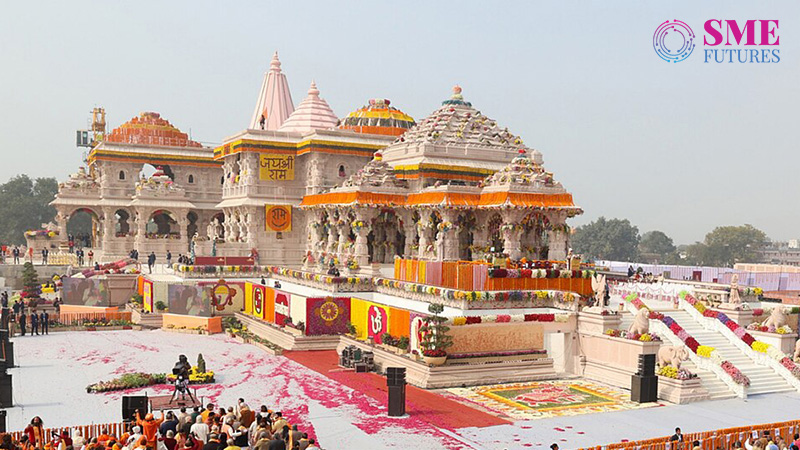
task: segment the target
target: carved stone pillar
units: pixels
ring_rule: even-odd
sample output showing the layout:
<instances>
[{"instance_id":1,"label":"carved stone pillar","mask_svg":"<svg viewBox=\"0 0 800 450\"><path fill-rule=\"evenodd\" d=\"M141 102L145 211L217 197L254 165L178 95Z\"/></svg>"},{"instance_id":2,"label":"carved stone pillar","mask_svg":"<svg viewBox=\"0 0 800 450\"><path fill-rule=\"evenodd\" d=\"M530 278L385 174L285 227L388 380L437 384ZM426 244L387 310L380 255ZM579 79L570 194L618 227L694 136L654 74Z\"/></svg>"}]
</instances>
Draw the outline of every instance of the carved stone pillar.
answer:
<instances>
[{"instance_id":1,"label":"carved stone pillar","mask_svg":"<svg viewBox=\"0 0 800 450\"><path fill-rule=\"evenodd\" d=\"M68 238L67 231L68 216L64 212L63 210L59 209L57 214L55 218L58 226L60 240L67 241Z\"/></svg>"},{"instance_id":2,"label":"carved stone pillar","mask_svg":"<svg viewBox=\"0 0 800 450\"><path fill-rule=\"evenodd\" d=\"M180 236L180 242L179 249L180 252L184 252L188 251L189 246L188 227L189 221L187 217L188 211L183 209L182 211L178 212L179 216L178 224ZM167 244L167 249L169 246Z\"/></svg>"},{"instance_id":3,"label":"carved stone pillar","mask_svg":"<svg viewBox=\"0 0 800 450\"><path fill-rule=\"evenodd\" d=\"M436 247L440 250L437 257L443 260L459 260L459 250L457 230L454 223L457 219L457 212L452 210L447 210L442 212L442 222L438 231L437 238L437 243Z\"/></svg>"},{"instance_id":4,"label":"carved stone pillar","mask_svg":"<svg viewBox=\"0 0 800 450\"><path fill-rule=\"evenodd\" d=\"M521 217L521 213L517 211L509 210L502 212L503 224L501 227L501 234L504 240L504 253L508 254L510 259L517 260L522 257L521 244L520 240L522 231L522 227L520 223Z\"/></svg>"},{"instance_id":5,"label":"carved stone pillar","mask_svg":"<svg viewBox=\"0 0 800 450\"><path fill-rule=\"evenodd\" d=\"M114 212L111 208L103 208L102 233L102 239L100 239L100 246L105 249L108 249L112 241L116 238L115 231L115 222L116 218Z\"/></svg>"},{"instance_id":6,"label":"carved stone pillar","mask_svg":"<svg viewBox=\"0 0 800 450\"><path fill-rule=\"evenodd\" d=\"M550 216L550 228L548 231L548 259L552 261L565 261L568 253L569 238L568 229L566 225L566 213L560 211L554 212Z\"/></svg>"},{"instance_id":7,"label":"carved stone pillar","mask_svg":"<svg viewBox=\"0 0 800 450\"><path fill-rule=\"evenodd\" d=\"M138 250L145 243L146 235L146 227L149 216L145 210L139 211L138 209L135 213L136 231L135 243L134 248Z\"/></svg>"},{"instance_id":8,"label":"carved stone pillar","mask_svg":"<svg viewBox=\"0 0 800 450\"><path fill-rule=\"evenodd\" d=\"M369 209L359 209L356 213L356 221L362 226L353 226L353 231L356 236L353 254L356 262L361 269L364 270L370 266L369 255L368 241L367 237L372 227L372 219L377 213Z\"/></svg>"},{"instance_id":9,"label":"carved stone pillar","mask_svg":"<svg viewBox=\"0 0 800 450\"><path fill-rule=\"evenodd\" d=\"M338 240L337 251L339 259L343 262L346 261L348 255L350 251L348 248L349 239L349 233L352 226L345 221L336 225L338 236Z\"/></svg>"},{"instance_id":10,"label":"carved stone pillar","mask_svg":"<svg viewBox=\"0 0 800 450\"><path fill-rule=\"evenodd\" d=\"M434 235L435 231L431 225L430 221L431 211L429 210L420 210L420 219L417 225L417 232L420 238L419 241L419 247L418 258L426 258L431 255L432 252L427 249L434 243Z\"/></svg>"},{"instance_id":11,"label":"carved stone pillar","mask_svg":"<svg viewBox=\"0 0 800 450\"><path fill-rule=\"evenodd\" d=\"M414 256L413 246L417 235L417 225L413 222L411 210L401 212L403 235L404 233L405 241L402 253L404 257L410 257Z\"/></svg>"}]
</instances>

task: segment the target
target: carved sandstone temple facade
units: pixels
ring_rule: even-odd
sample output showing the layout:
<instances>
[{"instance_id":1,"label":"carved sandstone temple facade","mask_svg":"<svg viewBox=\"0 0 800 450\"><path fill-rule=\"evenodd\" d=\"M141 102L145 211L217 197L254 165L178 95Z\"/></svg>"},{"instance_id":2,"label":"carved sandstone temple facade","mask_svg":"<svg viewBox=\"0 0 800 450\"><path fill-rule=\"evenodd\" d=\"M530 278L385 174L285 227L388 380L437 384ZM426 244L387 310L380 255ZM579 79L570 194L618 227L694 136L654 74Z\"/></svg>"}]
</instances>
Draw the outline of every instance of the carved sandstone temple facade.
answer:
<instances>
[{"instance_id":1,"label":"carved sandstone temple facade","mask_svg":"<svg viewBox=\"0 0 800 450\"><path fill-rule=\"evenodd\" d=\"M543 166L541 153L525 146L521 139L465 101L458 86L436 111L418 123L380 98L339 120L313 81L304 100L295 108L276 53L264 80L248 129L226 138L214 149L197 144L155 113L144 113L119 127L91 149L87 166L61 185L54 204L62 241L67 235L67 221L78 212L88 212L93 220L92 242L97 254L107 261L127 255L129 251L189 253L191 248L197 255L244 256L256 252L262 264L298 266L324 271L332 265L352 271L376 273L379 264L391 263L395 256L440 260L476 260L487 257L492 249L515 258L563 260L567 257L569 231L567 219L581 213L569 194ZM152 176L139 179L139 172L146 163L158 168Z\"/></svg>"}]
</instances>

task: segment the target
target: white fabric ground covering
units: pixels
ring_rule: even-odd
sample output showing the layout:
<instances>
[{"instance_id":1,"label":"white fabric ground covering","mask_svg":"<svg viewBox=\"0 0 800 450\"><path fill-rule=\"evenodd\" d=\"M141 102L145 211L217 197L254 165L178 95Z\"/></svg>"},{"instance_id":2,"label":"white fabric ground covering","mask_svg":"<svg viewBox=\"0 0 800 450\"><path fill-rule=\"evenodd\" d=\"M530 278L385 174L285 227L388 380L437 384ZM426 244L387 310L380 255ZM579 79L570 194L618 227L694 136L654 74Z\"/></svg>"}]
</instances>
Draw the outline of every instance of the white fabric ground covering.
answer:
<instances>
[{"instance_id":1,"label":"white fabric ground covering","mask_svg":"<svg viewBox=\"0 0 800 450\"><path fill-rule=\"evenodd\" d=\"M217 383L200 389L199 393L217 404L229 405L243 396L253 408L265 404L277 410L292 411L291 418L312 428L326 449L438 449L442 448L511 449L546 449L555 441L564 449L668 435L676 425L689 432L795 419L800 394L775 394L752 397L746 401L735 399L684 405L518 422L512 425L454 430L441 430L412 418L387 419L385 409L372 400L286 358L269 356L254 346L241 344L222 336L200 336L151 331L53 333L49 336L14 338L18 367L12 370L16 407L8 410L8 429L19 430L35 415L41 415L47 427L113 422L120 420L121 393L87 394L84 386L100 380L107 380L121 373L135 371L164 372L170 369L181 352L194 362L198 352L202 352L209 368L217 373ZM172 387L146 388L150 395L171 393ZM125 394L136 395L146 390L134 390Z\"/></svg>"},{"instance_id":2,"label":"white fabric ground covering","mask_svg":"<svg viewBox=\"0 0 800 450\"><path fill-rule=\"evenodd\" d=\"M216 383L200 389L198 395L216 404L230 406L241 396L255 409L264 404L287 415L305 430L311 426L325 449L349 448L358 449L409 448L409 442L418 449L463 448L453 438L414 418L388 419L384 406L284 357L274 357L253 346L239 343L221 335L205 336L153 331L54 332L48 336L20 337L14 339L18 368L12 369L15 407L8 410L7 426L11 430L21 430L33 416L40 415L47 427L116 422L121 419L121 395L160 395L173 393L170 386L89 395L84 387L99 380L108 380L122 373L139 371L153 373L170 371L181 352L194 364L198 351L203 354L209 370L215 371Z\"/></svg>"}]
</instances>

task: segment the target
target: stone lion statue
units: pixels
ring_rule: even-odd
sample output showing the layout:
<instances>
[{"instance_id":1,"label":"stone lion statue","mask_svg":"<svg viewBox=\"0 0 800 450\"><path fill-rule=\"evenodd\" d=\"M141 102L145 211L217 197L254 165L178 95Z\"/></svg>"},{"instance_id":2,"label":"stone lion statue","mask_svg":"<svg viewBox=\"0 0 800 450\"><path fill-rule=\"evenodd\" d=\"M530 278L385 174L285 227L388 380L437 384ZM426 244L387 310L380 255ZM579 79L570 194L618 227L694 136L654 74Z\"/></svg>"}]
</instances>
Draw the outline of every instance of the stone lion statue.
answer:
<instances>
[{"instance_id":1,"label":"stone lion statue","mask_svg":"<svg viewBox=\"0 0 800 450\"><path fill-rule=\"evenodd\" d=\"M661 346L658 351L657 356L657 362L660 367L665 367L669 364L679 370L682 361L688 360L688 352L686 347L670 346Z\"/></svg>"},{"instance_id":2,"label":"stone lion statue","mask_svg":"<svg viewBox=\"0 0 800 450\"><path fill-rule=\"evenodd\" d=\"M762 326L768 327L768 328L772 327L779 328L787 324L788 318L784 307L774 307L769 317L763 322Z\"/></svg>"},{"instance_id":3,"label":"stone lion statue","mask_svg":"<svg viewBox=\"0 0 800 450\"><path fill-rule=\"evenodd\" d=\"M644 334L649 332L649 321L648 317L649 313L647 309L641 309L635 314L634 321L629 330L629 332L639 334Z\"/></svg>"},{"instance_id":4,"label":"stone lion statue","mask_svg":"<svg viewBox=\"0 0 800 450\"><path fill-rule=\"evenodd\" d=\"M796 342L795 347L795 348L793 356L793 360L796 361L800 361L800 339Z\"/></svg>"}]
</instances>

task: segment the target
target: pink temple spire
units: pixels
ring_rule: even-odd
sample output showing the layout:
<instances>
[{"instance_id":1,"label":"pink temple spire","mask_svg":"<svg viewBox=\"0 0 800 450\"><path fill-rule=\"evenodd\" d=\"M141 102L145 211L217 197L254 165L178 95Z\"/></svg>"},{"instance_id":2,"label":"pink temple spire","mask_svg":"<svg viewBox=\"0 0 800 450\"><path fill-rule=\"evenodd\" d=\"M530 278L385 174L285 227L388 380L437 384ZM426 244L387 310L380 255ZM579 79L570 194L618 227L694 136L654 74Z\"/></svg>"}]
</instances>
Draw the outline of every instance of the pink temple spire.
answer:
<instances>
[{"instance_id":1,"label":"pink temple spire","mask_svg":"<svg viewBox=\"0 0 800 450\"><path fill-rule=\"evenodd\" d=\"M277 130L290 115L294 110L293 104L286 76L281 70L281 64L276 50L273 56L270 66L270 70L266 72L264 78L254 113L248 128L254 129Z\"/></svg>"}]
</instances>

